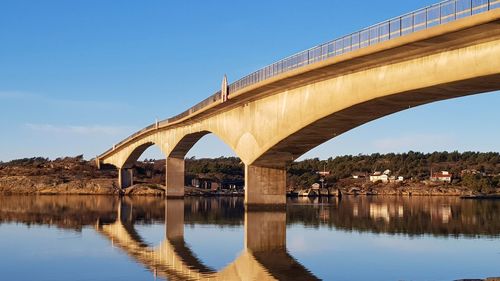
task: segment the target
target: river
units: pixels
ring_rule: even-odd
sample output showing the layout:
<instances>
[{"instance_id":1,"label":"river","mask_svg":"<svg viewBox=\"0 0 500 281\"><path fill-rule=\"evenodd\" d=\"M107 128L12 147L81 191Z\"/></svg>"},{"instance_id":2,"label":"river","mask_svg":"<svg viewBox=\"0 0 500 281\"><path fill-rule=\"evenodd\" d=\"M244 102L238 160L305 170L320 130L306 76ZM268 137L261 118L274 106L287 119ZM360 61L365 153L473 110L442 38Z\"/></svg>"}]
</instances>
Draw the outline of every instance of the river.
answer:
<instances>
[{"instance_id":1,"label":"river","mask_svg":"<svg viewBox=\"0 0 500 281\"><path fill-rule=\"evenodd\" d=\"M465 200L455 197L398 197L360 196L326 200L301 198L289 199L286 211L245 211L243 198L208 198L188 197L183 200L167 200L151 197L120 198L109 196L2 196L0 202L0 280L266 280L452 280L494 277L500 277L500 200Z\"/></svg>"}]
</instances>

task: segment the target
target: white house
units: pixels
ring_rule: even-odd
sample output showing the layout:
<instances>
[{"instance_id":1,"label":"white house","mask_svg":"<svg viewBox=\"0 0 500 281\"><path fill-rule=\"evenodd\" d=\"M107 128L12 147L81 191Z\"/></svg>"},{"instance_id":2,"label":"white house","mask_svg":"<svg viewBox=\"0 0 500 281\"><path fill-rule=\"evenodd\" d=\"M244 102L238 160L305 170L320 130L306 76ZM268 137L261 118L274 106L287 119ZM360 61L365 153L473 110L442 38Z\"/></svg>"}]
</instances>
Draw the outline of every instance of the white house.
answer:
<instances>
[{"instance_id":1,"label":"white house","mask_svg":"<svg viewBox=\"0 0 500 281\"><path fill-rule=\"evenodd\" d=\"M432 174L430 178L431 181L438 182L442 182L451 183L452 179L452 174L447 171L440 171L442 172L437 172Z\"/></svg>"},{"instance_id":2,"label":"white house","mask_svg":"<svg viewBox=\"0 0 500 281\"><path fill-rule=\"evenodd\" d=\"M384 173L377 171L378 172L374 172L371 176L370 174L370 181L373 182L382 181L383 183L387 183L389 180L389 175L384 172Z\"/></svg>"}]
</instances>

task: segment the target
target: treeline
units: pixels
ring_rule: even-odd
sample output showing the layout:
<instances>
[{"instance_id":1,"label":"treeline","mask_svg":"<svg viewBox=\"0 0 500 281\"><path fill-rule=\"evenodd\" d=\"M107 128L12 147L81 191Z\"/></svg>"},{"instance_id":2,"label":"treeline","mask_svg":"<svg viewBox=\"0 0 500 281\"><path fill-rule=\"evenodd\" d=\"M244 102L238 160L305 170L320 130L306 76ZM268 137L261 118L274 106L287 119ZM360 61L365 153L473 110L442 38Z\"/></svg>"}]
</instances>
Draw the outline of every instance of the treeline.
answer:
<instances>
[{"instance_id":1,"label":"treeline","mask_svg":"<svg viewBox=\"0 0 500 281\"><path fill-rule=\"evenodd\" d=\"M364 155L331 157L325 160L315 158L291 163L287 169L289 184L300 186L308 186L320 180L319 171L327 171L331 173L325 178L326 182L332 184L342 179L351 177L353 173L369 174L378 171L391 170L393 175L402 176L406 179L412 179L416 181L424 180L429 178L431 171L447 170L455 175L460 175L463 170L473 170L483 175L488 175L491 179L500 176L500 153L494 152L443 152L423 153L411 151L407 153L392 153L384 154L376 153L369 155ZM200 174L212 176L216 178L227 177L244 180L244 166L238 157L222 157L214 159L197 159L193 157L186 160L186 174L194 176ZM472 179L467 179L473 181L478 178L486 184L483 176L477 175Z\"/></svg>"},{"instance_id":2,"label":"treeline","mask_svg":"<svg viewBox=\"0 0 500 281\"><path fill-rule=\"evenodd\" d=\"M320 180L319 172L324 170L331 173L325 178L326 184L332 185L342 179L350 178L354 173L368 174L378 171L391 170L393 175L399 176L416 181L428 179L432 171L446 170L454 174L455 179L463 170L474 171L461 179L466 186L475 186L475 189L480 190L486 187L498 187L500 183L500 153L494 152L443 152L423 153L411 151L407 153L397 153L379 154L331 157L325 160L315 158L291 163L287 168L289 185L300 187L308 186ZM197 159L193 157L185 160L186 181L188 184L192 178L203 178L218 181L244 181L244 165L238 157L223 157L212 159ZM47 172L55 173L62 169L81 173L80 165L87 170L96 171L90 174L96 177L112 175L102 170L97 171L94 161L84 161L80 155L75 157L59 158L54 160L38 157L15 160L5 163L0 163L0 170L7 175L16 171L10 168L22 167L33 170L48 169ZM146 160L140 162L136 162L134 176L146 179L154 179L159 183L163 183L165 175L165 160Z\"/></svg>"},{"instance_id":3,"label":"treeline","mask_svg":"<svg viewBox=\"0 0 500 281\"><path fill-rule=\"evenodd\" d=\"M244 181L244 165L238 157L221 157L213 159L204 158L202 159L197 159L193 157L185 159L185 168L186 180L189 181L193 178L201 177L218 181Z\"/></svg>"},{"instance_id":4,"label":"treeline","mask_svg":"<svg viewBox=\"0 0 500 281\"><path fill-rule=\"evenodd\" d=\"M475 170L481 173L489 175L500 175L500 154L496 152L465 152L461 153L456 151L452 152L443 152L423 153L410 151L410 152L397 154L393 153L383 154L375 153L370 155L366 155L330 157L326 160L320 160L317 158L292 163L288 169L289 177L290 181L295 181L301 184L309 184L319 181L319 175L315 172L325 170L330 172L330 175L325 178L329 182L335 182L341 179L350 177L354 173L363 173L368 174L379 171L391 170L392 174L417 181L428 179L432 170L434 172L444 170L451 172L455 175L459 175L464 170Z\"/></svg>"},{"instance_id":5,"label":"treeline","mask_svg":"<svg viewBox=\"0 0 500 281\"><path fill-rule=\"evenodd\" d=\"M185 159L185 180L186 184L190 183L192 179L196 178L220 182L244 182L244 165L238 157L222 157L211 159L207 158L197 159L193 157L190 158ZM165 160L144 159L144 161L135 163L134 168L134 176L147 181L161 184L165 182Z\"/></svg>"}]
</instances>

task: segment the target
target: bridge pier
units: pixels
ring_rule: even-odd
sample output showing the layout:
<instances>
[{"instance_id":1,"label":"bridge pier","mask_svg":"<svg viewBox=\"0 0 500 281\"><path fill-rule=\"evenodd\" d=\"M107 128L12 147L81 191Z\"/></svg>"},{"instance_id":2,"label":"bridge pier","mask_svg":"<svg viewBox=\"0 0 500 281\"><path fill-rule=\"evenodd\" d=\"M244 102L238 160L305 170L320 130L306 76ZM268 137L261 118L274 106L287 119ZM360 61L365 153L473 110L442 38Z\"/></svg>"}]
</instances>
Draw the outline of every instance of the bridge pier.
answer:
<instances>
[{"instance_id":1,"label":"bridge pier","mask_svg":"<svg viewBox=\"0 0 500 281\"><path fill-rule=\"evenodd\" d=\"M133 171L132 169L124 168L119 168L118 175L119 175L118 184L120 188L120 189L124 189L133 185Z\"/></svg>"},{"instance_id":2,"label":"bridge pier","mask_svg":"<svg viewBox=\"0 0 500 281\"><path fill-rule=\"evenodd\" d=\"M245 214L245 248L253 252L261 252L282 250L286 250L286 211L247 211Z\"/></svg>"},{"instance_id":3,"label":"bridge pier","mask_svg":"<svg viewBox=\"0 0 500 281\"><path fill-rule=\"evenodd\" d=\"M185 165L184 158L166 157L166 187L165 194L167 198L180 198L184 197L184 179Z\"/></svg>"},{"instance_id":4,"label":"bridge pier","mask_svg":"<svg viewBox=\"0 0 500 281\"><path fill-rule=\"evenodd\" d=\"M272 168L249 165L245 165L245 206L249 209L274 209L276 208L281 209L286 207L286 168Z\"/></svg>"},{"instance_id":5,"label":"bridge pier","mask_svg":"<svg viewBox=\"0 0 500 281\"><path fill-rule=\"evenodd\" d=\"M184 199L166 199L165 202L165 216L166 238L170 240L183 239L184 237Z\"/></svg>"}]
</instances>

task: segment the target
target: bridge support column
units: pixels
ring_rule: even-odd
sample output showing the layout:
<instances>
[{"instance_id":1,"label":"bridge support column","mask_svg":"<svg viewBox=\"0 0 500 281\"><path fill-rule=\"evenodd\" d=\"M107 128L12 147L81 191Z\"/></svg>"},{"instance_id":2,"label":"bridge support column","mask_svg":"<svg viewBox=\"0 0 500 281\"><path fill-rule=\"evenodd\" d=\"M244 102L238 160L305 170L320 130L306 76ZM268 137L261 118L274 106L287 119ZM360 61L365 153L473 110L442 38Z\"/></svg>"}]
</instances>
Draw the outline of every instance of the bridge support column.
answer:
<instances>
[{"instance_id":1,"label":"bridge support column","mask_svg":"<svg viewBox=\"0 0 500 281\"><path fill-rule=\"evenodd\" d=\"M119 177L118 182L120 189L123 189L129 187L133 185L133 170L131 169L124 168L120 168L118 172Z\"/></svg>"},{"instance_id":2,"label":"bridge support column","mask_svg":"<svg viewBox=\"0 0 500 281\"><path fill-rule=\"evenodd\" d=\"M245 214L245 248L254 252L260 252L282 250L286 250L286 211L247 211Z\"/></svg>"},{"instance_id":3,"label":"bridge support column","mask_svg":"<svg viewBox=\"0 0 500 281\"><path fill-rule=\"evenodd\" d=\"M184 196L184 178L185 166L184 159L182 158L167 157L166 162L166 188L165 193L167 198L180 198Z\"/></svg>"},{"instance_id":4,"label":"bridge support column","mask_svg":"<svg viewBox=\"0 0 500 281\"><path fill-rule=\"evenodd\" d=\"M184 237L184 199L166 199L165 202L165 216L166 238L170 240L181 239L185 238Z\"/></svg>"},{"instance_id":5,"label":"bridge support column","mask_svg":"<svg viewBox=\"0 0 500 281\"><path fill-rule=\"evenodd\" d=\"M245 165L245 204L248 209L259 209L266 208L274 209L276 208L281 209L286 206L286 168L270 168L251 165Z\"/></svg>"}]
</instances>

